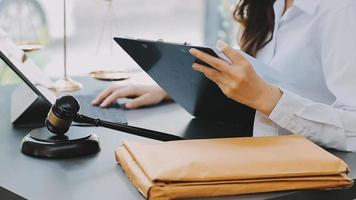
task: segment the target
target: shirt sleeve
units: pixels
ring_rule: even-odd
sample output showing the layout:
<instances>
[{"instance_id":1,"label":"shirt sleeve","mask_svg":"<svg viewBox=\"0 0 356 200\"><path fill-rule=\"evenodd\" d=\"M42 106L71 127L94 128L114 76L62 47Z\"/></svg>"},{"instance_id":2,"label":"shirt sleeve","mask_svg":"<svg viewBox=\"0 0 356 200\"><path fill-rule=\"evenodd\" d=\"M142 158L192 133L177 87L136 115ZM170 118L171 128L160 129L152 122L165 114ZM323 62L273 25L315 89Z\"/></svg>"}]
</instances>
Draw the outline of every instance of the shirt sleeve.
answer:
<instances>
[{"instance_id":1,"label":"shirt sleeve","mask_svg":"<svg viewBox=\"0 0 356 200\"><path fill-rule=\"evenodd\" d=\"M328 13L320 27L320 49L321 63L326 84L329 90L335 97L335 101L330 105L315 102L283 89L283 95L272 112L269 117L273 122L295 134L300 134L305 136L317 143L324 146L340 150L351 151L356 151L356 19L356 3L332 13Z\"/></svg>"}]
</instances>

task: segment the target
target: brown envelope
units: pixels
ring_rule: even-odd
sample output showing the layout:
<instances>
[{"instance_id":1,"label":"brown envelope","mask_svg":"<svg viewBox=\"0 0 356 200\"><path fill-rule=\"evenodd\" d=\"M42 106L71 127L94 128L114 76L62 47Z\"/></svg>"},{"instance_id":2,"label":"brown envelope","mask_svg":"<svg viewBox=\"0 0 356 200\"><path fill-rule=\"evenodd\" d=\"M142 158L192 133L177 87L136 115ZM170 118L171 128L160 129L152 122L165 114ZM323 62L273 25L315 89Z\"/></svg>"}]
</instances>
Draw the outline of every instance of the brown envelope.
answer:
<instances>
[{"instance_id":1,"label":"brown envelope","mask_svg":"<svg viewBox=\"0 0 356 200\"><path fill-rule=\"evenodd\" d=\"M126 142L116 150L116 158L119 163L129 178L142 194L149 199L173 199L245 194L263 192L280 191L284 190L338 188L348 187L352 185L352 180L345 175L348 171L348 167L343 161L301 136L288 136L244 138L211 139L148 143Z\"/></svg>"}]
</instances>

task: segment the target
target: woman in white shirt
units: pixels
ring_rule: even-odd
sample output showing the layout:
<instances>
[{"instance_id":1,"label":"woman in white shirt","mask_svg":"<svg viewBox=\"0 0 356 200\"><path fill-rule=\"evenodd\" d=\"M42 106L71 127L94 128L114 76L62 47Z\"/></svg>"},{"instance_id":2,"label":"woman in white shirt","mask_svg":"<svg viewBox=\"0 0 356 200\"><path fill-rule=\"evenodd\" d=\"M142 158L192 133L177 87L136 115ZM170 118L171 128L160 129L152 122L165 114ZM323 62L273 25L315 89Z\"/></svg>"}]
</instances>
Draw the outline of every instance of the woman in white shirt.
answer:
<instances>
[{"instance_id":1,"label":"woman in white shirt","mask_svg":"<svg viewBox=\"0 0 356 200\"><path fill-rule=\"evenodd\" d=\"M218 41L217 47L223 51L230 60L229 61L217 59L195 49L190 50L192 54L214 67L211 68L197 64L193 64L193 69L201 72L217 84L228 97L256 109L254 129L254 136L290 134L301 134L321 145L339 150L356 151L356 1L350 0L267 0L263 1L249 0L240 0L234 13L235 18L242 26L242 33L239 40L241 49L279 71L295 83L293 92L268 83L256 74L251 64L236 51L222 41ZM104 107L123 97L138 97L125 106L129 109L158 103L169 98L165 92L157 86L144 86L133 85L124 87L114 86L104 90L92 103Z\"/></svg>"}]
</instances>

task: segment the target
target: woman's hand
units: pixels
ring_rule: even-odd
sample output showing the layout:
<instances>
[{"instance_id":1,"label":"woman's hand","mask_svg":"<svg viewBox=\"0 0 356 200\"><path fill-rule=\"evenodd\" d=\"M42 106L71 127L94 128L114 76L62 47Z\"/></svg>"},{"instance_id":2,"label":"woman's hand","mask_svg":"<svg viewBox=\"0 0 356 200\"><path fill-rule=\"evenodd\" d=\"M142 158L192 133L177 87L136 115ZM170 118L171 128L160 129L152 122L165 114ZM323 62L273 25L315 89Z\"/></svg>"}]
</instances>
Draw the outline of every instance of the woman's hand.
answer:
<instances>
[{"instance_id":1,"label":"woman's hand","mask_svg":"<svg viewBox=\"0 0 356 200\"><path fill-rule=\"evenodd\" d=\"M94 105L100 106L100 107L104 108L117 101L117 99L124 98L135 98L130 102L126 103L125 106L128 109L134 109L145 106L158 104L164 100L168 100L170 99L165 91L158 86L152 85L153 86L145 85L126 85L124 86L112 85L100 93L92 103Z\"/></svg>"},{"instance_id":2,"label":"woman's hand","mask_svg":"<svg viewBox=\"0 0 356 200\"><path fill-rule=\"evenodd\" d=\"M210 67L195 63L193 65L193 69L201 72L208 78L216 83L227 97L246 105L247 105L269 116L270 114L278 102L282 95L282 91L278 88L265 82L262 78L258 76L250 62L237 51L232 48L222 41L217 41L217 48L223 52L230 60L228 61L217 58L196 49L191 49L189 53L213 67Z\"/></svg>"}]
</instances>

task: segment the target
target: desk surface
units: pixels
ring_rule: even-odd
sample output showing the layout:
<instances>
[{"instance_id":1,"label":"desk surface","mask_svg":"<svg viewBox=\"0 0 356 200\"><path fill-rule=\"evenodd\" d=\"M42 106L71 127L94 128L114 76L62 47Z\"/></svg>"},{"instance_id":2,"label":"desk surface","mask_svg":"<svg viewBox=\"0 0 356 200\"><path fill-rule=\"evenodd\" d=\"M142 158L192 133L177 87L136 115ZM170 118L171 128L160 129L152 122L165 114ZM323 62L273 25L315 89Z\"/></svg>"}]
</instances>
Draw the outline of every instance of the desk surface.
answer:
<instances>
[{"instance_id":1,"label":"desk surface","mask_svg":"<svg viewBox=\"0 0 356 200\"><path fill-rule=\"evenodd\" d=\"M121 144L123 140L137 140L144 141L149 139L139 137L116 131L100 128L89 127L88 130L98 135L100 140L102 150L98 154L87 157L63 160L50 160L27 157L20 152L20 144L23 137L28 133L29 129L13 127L10 123L10 95L15 86L1 86L0 91L0 185L1 186L22 196L29 199L51 199L55 200L72 199L122 199L131 200L144 199L129 181L121 169L116 163L114 157L114 149ZM218 125L192 120L192 117L176 104L171 103L155 107L131 111L127 111L127 116L129 124L142 127L156 129L165 132L188 136L192 138L196 138L201 137L204 132L206 137L213 136L213 133L217 133L220 138L223 132L228 134L225 136L232 136L233 128L224 129ZM356 154L352 153L334 152L334 153L349 164L351 168L356 168ZM265 194L239 196L239 199L264 199L275 196L280 196L288 193L271 193ZM227 197L225 198L211 198L214 199L237 199L237 197ZM355 180L356 174L353 170L350 175ZM96 83L96 87L102 87L105 85Z\"/></svg>"}]
</instances>

